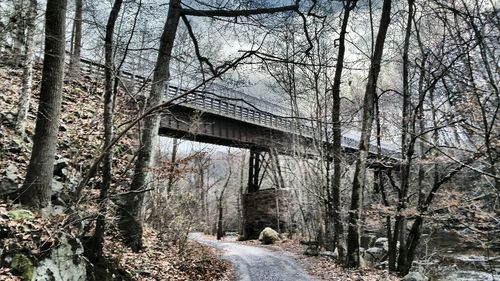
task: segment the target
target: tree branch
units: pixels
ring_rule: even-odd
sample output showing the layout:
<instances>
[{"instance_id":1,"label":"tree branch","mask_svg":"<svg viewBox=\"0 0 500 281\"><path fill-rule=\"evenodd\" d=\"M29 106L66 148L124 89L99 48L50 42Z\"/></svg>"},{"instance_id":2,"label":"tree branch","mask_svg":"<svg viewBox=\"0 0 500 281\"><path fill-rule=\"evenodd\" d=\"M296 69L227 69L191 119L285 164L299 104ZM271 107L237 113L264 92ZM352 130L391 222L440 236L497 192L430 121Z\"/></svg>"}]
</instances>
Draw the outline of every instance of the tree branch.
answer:
<instances>
[{"instance_id":1,"label":"tree branch","mask_svg":"<svg viewBox=\"0 0 500 281\"><path fill-rule=\"evenodd\" d=\"M299 11L299 1L295 1L297 2L293 5L279 7L267 8L260 8L244 10L204 10L190 9L192 8L186 9L181 9L181 15L186 16L209 17L242 17L240 16L246 17L255 15L268 14L272 14L281 12L294 11Z\"/></svg>"},{"instance_id":2,"label":"tree branch","mask_svg":"<svg viewBox=\"0 0 500 281\"><path fill-rule=\"evenodd\" d=\"M202 68L203 68L203 63L206 63L211 71L212 75L216 75L216 70L215 70L213 65L206 57L202 56L200 50L198 42L191 26L186 16L185 15L181 15L181 17L186 27L195 49L195 53L200 63Z\"/></svg>"}]
</instances>

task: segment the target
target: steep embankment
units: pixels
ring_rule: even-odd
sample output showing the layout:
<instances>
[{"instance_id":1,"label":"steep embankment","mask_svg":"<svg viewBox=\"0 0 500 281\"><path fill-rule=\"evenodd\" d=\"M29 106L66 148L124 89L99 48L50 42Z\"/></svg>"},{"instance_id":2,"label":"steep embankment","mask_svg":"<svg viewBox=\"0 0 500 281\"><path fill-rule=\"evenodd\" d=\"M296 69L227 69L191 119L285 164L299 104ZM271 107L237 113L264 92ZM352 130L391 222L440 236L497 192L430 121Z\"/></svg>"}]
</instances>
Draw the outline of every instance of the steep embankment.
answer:
<instances>
[{"instance_id":1,"label":"steep embankment","mask_svg":"<svg viewBox=\"0 0 500 281\"><path fill-rule=\"evenodd\" d=\"M146 227L144 236L146 248L138 253L133 253L122 244L114 226L116 206L110 201L107 217L109 225L106 235L104 259L108 272L100 271L84 257L82 242L93 233L97 207L98 190L100 183L99 176L92 180L78 204L71 203L71 193L98 153L102 144L102 80L86 76L74 80L66 79L65 84L53 186L52 206L38 213L25 210L15 202L29 161L35 122L41 76L40 65L35 66L32 101L28 115L25 137L17 133L14 129L18 98L21 92L21 80L22 70L2 63L8 60L0 56L0 280L30 280L34 276L39 280L51 275L66 280L230 280L232 275L227 262L221 261L213 250L197 245L179 246L163 239L155 230ZM115 173L111 194L115 197L125 189L132 172L133 156L137 144L136 129L131 131L116 145L114 163ZM120 130L137 113L137 107L128 94L120 93L116 103L116 129Z\"/></svg>"}]
</instances>

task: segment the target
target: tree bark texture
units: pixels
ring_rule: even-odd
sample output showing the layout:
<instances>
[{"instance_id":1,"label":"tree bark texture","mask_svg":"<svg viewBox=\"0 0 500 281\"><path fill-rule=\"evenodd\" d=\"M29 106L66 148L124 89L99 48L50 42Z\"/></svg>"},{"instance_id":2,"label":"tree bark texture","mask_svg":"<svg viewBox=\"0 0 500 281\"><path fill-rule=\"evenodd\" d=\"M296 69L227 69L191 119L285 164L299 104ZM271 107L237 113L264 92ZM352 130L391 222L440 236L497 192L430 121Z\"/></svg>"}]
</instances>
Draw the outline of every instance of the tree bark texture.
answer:
<instances>
[{"instance_id":1,"label":"tree bark texture","mask_svg":"<svg viewBox=\"0 0 500 281\"><path fill-rule=\"evenodd\" d=\"M79 74L79 65L81 54L82 27L83 2L83 0L75 0L75 17L73 23L73 32L72 40L70 64L70 69L69 73L74 76ZM109 24L109 19L108 22Z\"/></svg>"},{"instance_id":2,"label":"tree bark texture","mask_svg":"<svg viewBox=\"0 0 500 281\"><path fill-rule=\"evenodd\" d=\"M16 66L20 64L22 59L23 49L25 42L25 34L26 30L25 21L25 6L23 1L14 1L14 15L9 19L12 23L12 39L13 43L12 47L13 53L13 57L12 64Z\"/></svg>"},{"instance_id":3,"label":"tree bark texture","mask_svg":"<svg viewBox=\"0 0 500 281\"><path fill-rule=\"evenodd\" d=\"M224 234L223 225L223 199L222 194L218 202L218 211L217 230L217 240L221 240Z\"/></svg>"},{"instance_id":4,"label":"tree bark texture","mask_svg":"<svg viewBox=\"0 0 500 281\"><path fill-rule=\"evenodd\" d=\"M347 259L346 263L348 267L359 267L360 259L359 253L360 235L360 219L362 203L362 199L366 176L367 162L373 119L374 121L374 103L378 78L380 71L385 39L390 22L391 8L392 0L384 0L383 5L379 29L376 40L375 47L368 76L368 81L365 90L361 137L360 138L358 158L357 157L352 187L351 204L349 214L349 220L347 246Z\"/></svg>"},{"instance_id":5,"label":"tree bark texture","mask_svg":"<svg viewBox=\"0 0 500 281\"><path fill-rule=\"evenodd\" d=\"M150 95L147 101L146 107L149 108L159 105L161 102L165 87L165 83L169 78L169 66L180 16L181 5L180 0L174 0L169 2L169 10L160 42L160 46L154 71L152 85ZM142 130L141 141L137 159L136 159L134 176L130 187L131 191L139 191L145 189L148 183L148 170L151 166L154 159L155 145L157 142L160 119L159 112L154 112L144 119L144 125ZM142 215L144 192L134 192L126 195L126 209L122 208L123 210L120 220L119 226L126 243L135 251L142 248L142 233L143 215Z\"/></svg>"},{"instance_id":6,"label":"tree bark texture","mask_svg":"<svg viewBox=\"0 0 500 281\"><path fill-rule=\"evenodd\" d=\"M53 168L54 159L57 147L57 135L58 131L61 105L64 70L65 42L65 16L67 4L67 0L48 0L46 10L45 50L41 86L40 99L31 156L21 194L20 199L23 204L35 208L43 208L49 204L53 174Z\"/></svg>"},{"instance_id":7,"label":"tree bark texture","mask_svg":"<svg viewBox=\"0 0 500 281\"><path fill-rule=\"evenodd\" d=\"M168 196L171 192L173 187L176 170L175 168L176 166L177 155L178 145L178 140L179 139L175 138L173 140L172 153L171 157L170 166L168 177L167 188L167 194Z\"/></svg>"},{"instance_id":8,"label":"tree bark texture","mask_svg":"<svg viewBox=\"0 0 500 281\"><path fill-rule=\"evenodd\" d=\"M26 22L27 26L26 29L26 42L24 52L23 74L22 79L22 92L19 101L15 127L17 132L23 136L25 133L25 127L27 116L30 106L30 102L32 91L33 56L34 54L34 35L36 28L35 19L36 21L37 7L37 0L30 0L28 10Z\"/></svg>"}]
</instances>

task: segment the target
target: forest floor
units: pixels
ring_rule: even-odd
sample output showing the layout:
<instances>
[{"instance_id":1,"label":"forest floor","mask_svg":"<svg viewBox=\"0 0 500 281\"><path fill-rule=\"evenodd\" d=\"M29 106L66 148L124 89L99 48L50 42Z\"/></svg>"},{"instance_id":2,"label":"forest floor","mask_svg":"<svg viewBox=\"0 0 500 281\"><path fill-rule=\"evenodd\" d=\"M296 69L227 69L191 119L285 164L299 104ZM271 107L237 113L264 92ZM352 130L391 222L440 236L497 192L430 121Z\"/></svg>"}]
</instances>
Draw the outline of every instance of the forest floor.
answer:
<instances>
[{"instance_id":1,"label":"forest floor","mask_svg":"<svg viewBox=\"0 0 500 281\"><path fill-rule=\"evenodd\" d=\"M338 264L336 260L330 257L320 256L307 256L303 254L305 247L300 244L298 240L283 240L272 245L263 245L258 240L238 241L235 239L225 238L221 241L217 241L214 237L197 233L191 235L191 239L224 251L222 255L234 264L240 277L238 280L250 281L257 280L271 280L275 281L300 280L337 281L395 281L400 279L395 276L391 275L386 271L374 269L364 269L350 270L345 268ZM291 274L296 274L296 278L290 278Z\"/></svg>"}]
</instances>

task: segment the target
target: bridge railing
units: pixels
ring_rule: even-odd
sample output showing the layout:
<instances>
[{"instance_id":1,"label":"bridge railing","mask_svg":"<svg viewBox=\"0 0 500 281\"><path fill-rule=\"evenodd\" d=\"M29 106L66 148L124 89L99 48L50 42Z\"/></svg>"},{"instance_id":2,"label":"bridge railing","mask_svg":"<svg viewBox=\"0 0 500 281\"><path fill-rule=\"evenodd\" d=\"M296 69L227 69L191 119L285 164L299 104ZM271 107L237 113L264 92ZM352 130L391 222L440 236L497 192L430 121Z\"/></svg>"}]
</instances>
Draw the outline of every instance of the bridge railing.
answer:
<instances>
[{"instance_id":1,"label":"bridge railing","mask_svg":"<svg viewBox=\"0 0 500 281\"><path fill-rule=\"evenodd\" d=\"M230 96L217 94L210 91L194 91L187 94L187 90L171 85L165 84L165 99L175 98L183 95L178 101L178 103L191 108L216 114L258 125L308 137L325 139L319 131L326 126L318 121L303 118L295 118L274 114L259 108L247 100L249 95L233 91ZM118 75L121 81L126 87L134 89L141 86L144 91L150 91L151 87L151 79L125 71L121 71ZM104 77L104 65L85 59L81 59L80 66L82 73ZM359 140L344 135L342 138L342 146L351 149L358 149L359 145ZM395 151L383 146L381 148L381 154L393 158L397 158ZM369 150L371 154L378 154L378 148L374 145L370 145ZM252 100L257 99L252 96Z\"/></svg>"},{"instance_id":2,"label":"bridge railing","mask_svg":"<svg viewBox=\"0 0 500 281\"><path fill-rule=\"evenodd\" d=\"M326 126L314 120L290 118L276 115L253 107L249 104L246 106L232 103L225 98L207 91L195 91L184 96L180 100L183 104L198 110L207 111L215 114L229 117L247 122L288 132L302 135L308 137L320 138L320 128ZM358 149L359 145L359 140L346 136L342 136L341 142L343 147L354 149ZM175 98L187 92L187 91L174 86L168 86L166 89L166 98ZM396 152L383 146L380 149L382 155L394 157ZM378 147L375 145L369 145L369 152L373 154L378 154ZM311 125L306 123L312 123Z\"/></svg>"}]
</instances>

